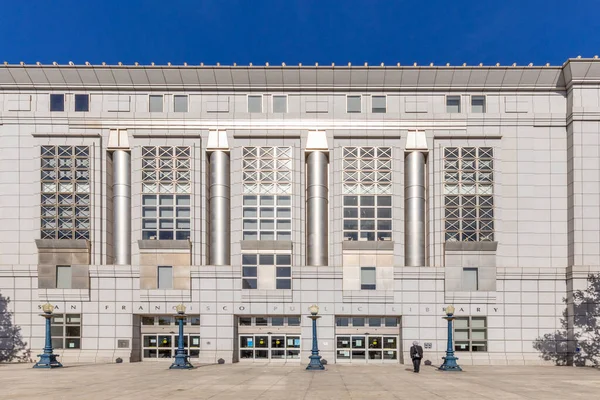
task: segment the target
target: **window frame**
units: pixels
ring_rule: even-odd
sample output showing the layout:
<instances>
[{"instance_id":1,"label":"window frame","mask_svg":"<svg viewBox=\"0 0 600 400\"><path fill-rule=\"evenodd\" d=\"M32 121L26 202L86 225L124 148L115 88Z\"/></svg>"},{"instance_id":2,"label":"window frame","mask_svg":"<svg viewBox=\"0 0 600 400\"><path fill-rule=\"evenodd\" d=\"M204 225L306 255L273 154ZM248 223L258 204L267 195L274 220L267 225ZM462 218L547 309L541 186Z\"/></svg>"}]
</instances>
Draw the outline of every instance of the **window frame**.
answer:
<instances>
[{"instance_id":1,"label":"window frame","mask_svg":"<svg viewBox=\"0 0 600 400\"><path fill-rule=\"evenodd\" d=\"M272 113L277 114L287 114L289 111L289 96L286 94L273 94L271 97L271 109ZM275 111L274 107L275 103L275 97L285 97L285 111L283 112Z\"/></svg>"},{"instance_id":2,"label":"window frame","mask_svg":"<svg viewBox=\"0 0 600 400\"><path fill-rule=\"evenodd\" d=\"M244 194L242 197L242 240L292 240L293 224L293 208L291 195L251 194ZM262 229L262 221L273 221L273 229ZM261 211L264 210L273 209L273 217L261 217ZM272 196L273 200L273 205L262 205L261 200ZM279 222L284 222L289 220L289 229L278 229ZM245 224L251 221L255 221L256 225L256 229L246 229ZM278 217L279 210L289 210L289 217ZM245 203L247 199L255 196L256 200L256 205L250 205ZM266 234L270 232L273 234L273 239L261 239L262 233ZM256 214L254 217L246 217L245 212L254 209ZM289 198L289 205L279 204L280 198ZM254 232L257 239L246 238L246 236ZM279 238L279 234L289 236L289 239Z\"/></svg>"},{"instance_id":3,"label":"window frame","mask_svg":"<svg viewBox=\"0 0 600 400\"><path fill-rule=\"evenodd\" d=\"M247 99L246 102L247 106L246 109L248 114L264 114L264 95L262 94L248 94L246 95ZM250 111L250 97L260 97L260 111Z\"/></svg>"},{"instance_id":4,"label":"window frame","mask_svg":"<svg viewBox=\"0 0 600 400\"><path fill-rule=\"evenodd\" d=\"M463 267L462 270L462 274L461 278L462 284L462 291L468 291L470 292L475 291L479 291L479 268L475 267ZM466 287L466 282L468 281L466 272L474 272L475 276L475 287L474 289L470 287Z\"/></svg>"},{"instance_id":5,"label":"window frame","mask_svg":"<svg viewBox=\"0 0 600 400\"><path fill-rule=\"evenodd\" d=\"M361 265L360 270L360 276L361 290L377 290L377 272L376 267L372 266L366 267L362 267ZM364 280L363 272L367 272L365 271L372 271L374 275L374 282L372 283L365 283Z\"/></svg>"},{"instance_id":6,"label":"window frame","mask_svg":"<svg viewBox=\"0 0 600 400\"><path fill-rule=\"evenodd\" d=\"M72 266L70 265L56 265L56 283L55 287L58 289L71 289L72 287ZM59 279L59 271L68 271L68 285L62 285L62 280ZM60 286L59 282L61 282Z\"/></svg>"},{"instance_id":7,"label":"window frame","mask_svg":"<svg viewBox=\"0 0 600 400\"><path fill-rule=\"evenodd\" d=\"M445 98L446 113L451 114L458 114L462 113L462 96L460 95L446 95ZM454 99L458 99L458 111L449 111L449 106L448 102L451 98Z\"/></svg>"},{"instance_id":8,"label":"window frame","mask_svg":"<svg viewBox=\"0 0 600 400\"><path fill-rule=\"evenodd\" d=\"M354 94L346 94L346 113L349 114L360 114L363 112L362 107L362 100L363 96L359 94L358 95ZM359 99L359 110L357 111L349 111L349 98L351 98L352 97L358 97Z\"/></svg>"},{"instance_id":9,"label":"window frame","mask_svg":"<svg viewBox=\"0 0 600 400\"><path fill-rule=\"evenodd\" d=\"M387 114L387 95L383 94L379 94L377 95L371 95L371 113L376 114ZM375 106L374 108L373 99L376 97L383 97L385 101L385 108L382 110L384 111L375 111Z\"/></svg>"},{"instance_id":10,"label":"window frame","mask_svg":"<svg viewBox=\"0 0 600 400\"><path fill-rule=\"evenodd\" d=\"M157 289L162 290L173 290L174 288L174 270L173 266L172 266L161 265L157 266ZM161 286L161 270L166 271L170 271L170 287L162 287L166 285L166 281Z\"/></svg>"},{"instance_id":11,"label":"window frame","mask_svg":"<svg viewBox=\"0 0 600 400\"><path fill-rule=\"evenodd\" d=\"M269 268L272 270L272 280L275 284L273 290L292 290L293 254L290 252L242 252L241 257L241 268L242 290L264 290L259 283L260 277L265 275L264 269ZM261 263L261 256L273 256L273 263ZM285 263L279 263L278 256L285 256L289 257L289 264ZM279 276L278 272L278 268L286 268L288 276ZM279 283L284 283L284 280L288 287L278 288ZM245 257L249 257L254 258L255 262L245 261ZM254 273L246 273L246 271L257 271ZM251 287L253 282L255 287Z\"/></svg>"},{"instance_id":12,"label":"window frame","mask_svg":"<svg viewBox=\"0 0 600 400\"><path fill-rule=\"evenodd\" d=\"M474 316L470 315L468 316L461 316L455 317L452 327L454 339L453 347L455 352L467 352L471 353L476 352L483 352L485 353L489 352L488 345L489 342L487 316ZM473 339L473 331L479 332L483 332L485 339ZM467 340L461 339L457 340L457 330L460 332L467 332ZM473 350L473 343L484 344L484 350L481 351ZM473 321L475 320L484 321L484 327L473 327ZM456 327L456 320L461 321L467 321L467 327ZM466 344L467 349L458 348L457 342Z\"/></svg>"},{"instance_id":13,"label":"window frame","mask_svg":"<svg viewBox=\"0 0 600 400\"><path fill-rule=\"evenodd\" d=\"M189 95L185 94L173 94L173 112L176 113L188 113L189 111ZM176 107L177 103L175 99L178 98L184 98L185 96L186 102L186 106L185 111L181 111L176 109Z\"/></svg>"},{"instance_id":14,"label":"window frame","mask_svg":"<svg viewBox=\"0 0 600 400\"><path fill-rule=\"evenodd\" d=\"M471 113L474 114L485 114L487 110L487 100L486 95L472 95L470 96L471 108ZM482 100L481 109L481 111L474 111L474 103L473 105L475 99L480 100Z\"/></svg>"},{"instance_id":15,"label":"window frame","mask_svg":"<svg viewBox=\"0 0 600 400\"><path fill-rule=\"evenodd\" d=\"M53 314L51 318L52 318L52 339L53 348L65 350L70 350L81 349L82 327L82 314L70 313L64 313L60 314ZM79 335L67 335L67 327L79 327ZM79 319L79 323L67 323L69 317L74 319L74 317ZM57 335L55 331L57 327L62 327L62 335ZM68 340L70 339L78 344L71 347L68 346ZM56 321L62 317L62 322L58 322ZM57 344L58 340L62 341L60 345Z\"/></svg>"},{"instance_id":16,"label":"window frame","mask_svg":"<svg viewBox=\"0 0 600 400\"><path fill-rule=\"evenodd\" d=\"M52 112L64 112L65 110L66 99L66 95L63 93L50 93L49 96L49 111ZM57 110L53 109L52 104L53 106L52 98L56 96L62 96L62 106L60 110Z\"/></svg>"},{"instance_id":17,"label":"window frame","mask_svg":"<svg viewBox=\"0 0 600 400\"><path fill-rule=\"evenodd\" d=\"M74 96L74 112L89 112L90 110L90 94L79 94L75 93ZM84 110L85 109L78 110L78 98L83 98L84 96L87 100L86 105L86 109Z\"/></svg>"},{"instance_id":18,"label":"window frame","mask_svg":"<svg viewBox=\"0 0 600 400\"><path fill-rule=\"evenodd\" d=\"M163 94L154 94L150 93L149 95L148 93L148 112L151 113L164 113L165 97L165 95ZM161 97L162 101L161 102L161 110L159 111L152 111L151 108L151 98L154 97Z\"/></svg>"}]
</instances>

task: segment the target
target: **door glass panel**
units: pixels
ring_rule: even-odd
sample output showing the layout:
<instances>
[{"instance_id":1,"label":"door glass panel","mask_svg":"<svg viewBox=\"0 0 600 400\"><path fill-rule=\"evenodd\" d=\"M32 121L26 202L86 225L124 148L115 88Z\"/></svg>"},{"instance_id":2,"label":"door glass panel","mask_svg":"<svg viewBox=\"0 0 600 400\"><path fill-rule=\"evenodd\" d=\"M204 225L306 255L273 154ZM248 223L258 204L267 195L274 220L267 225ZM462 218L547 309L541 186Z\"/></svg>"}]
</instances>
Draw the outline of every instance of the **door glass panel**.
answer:
<instances>
[{"instance_id":1,"label":"door glass panel","mask_svg":"<svg viewBox=\"0 0 600 400\"><path fill-rule=\"evenodd\" d=\"M339 336L337 339L337 348L339 349L343 349L350 348L350 337L346 336Z\"/></svg>"},{"instance_id":2,"label":"door glass panel","mask_svg":"<svg viewBox=\"0 0 600 400\"><path fill-rule=\"evenodd\" d=\"M240 347L243 348L253 348L254 346L254 340L253 336L241 336Z\"/></svg>"},{"instance_id":3,"label":"door glass panel","mask_svg":"<svg viewBox=\"0 0 600 400\"><path fill-rule=\"evenodd\" d=\"M397 349L397 338L395 337L384 337L383 342L383 348L386 349Z\"/></svg>"},{"instance_id":4,"label":"door glass panel","mask_svg":"<svg viewBox=\"0 0 600 400\"><path fill-rule=\"evenodd\" d=\"M172 338L171 336L161 335L162 336L158 336L158 347L165 348L167 347L170 348L172 347Z\"/></svg>"},{"instance_id":5,"label":"door glass panel","mask_svg":"<svg viewBox=\"0 0 600 400\"><path fill-rule=\"evenodd\" d=\"M370 360L381 360L382 358L382 353L381 351L377 351L369 350L368 354Z\"/></svg>"},{"instance_id":6,"label":"door glass panel","mask_svg":"<svg viewBox=\"0 0 600 400\"><path fill-rule=\"evenodd\" d=\"M256 350L255 353L255 359L268 359L268 355L269 351L267 350Z\"/></svg>"},{"instance_id":7,"label":"door glass panel","mask_svg":"<svg viewBox=\"0 0 600 400\"><path fill-rule=\"evenodd\" d=\"M158 358L171 358L172 356L172 350L170 349L159 349L158 352Z\"/></svg>"},{"instance_id":8,"label":"door glass panel","mask_svg":"<svg viewBox=\"0 0 600 400\"><path fill-rule=\"evenodd\" d=\"M299 350L287 350L287 358L290 359L299 359L300 357L300 355Z\"/></svg>"},{"instance_id":9,"label":"door glass panel","mask_svg":"<svg viewBox=\"0 0 600 400\"><path fill-rule=\"evenodd\" d=\"M149 336L145 335L144 338L144 347L157 347L157 337L155 336Z\"/></svg>"},{"instance_id":10,"label":"door glass panel","mask_svg":"<svg viewBox=\"0 0 600 400\"><path fill-rule=\"evenodd\" d=\"M387 350L383 352L383 358L386 360L396 360L397 358L397 352L395 351Z\"/></svg>"},{"instance_id":11,"label":"door glass panel","mask_svg":"<svg viewBox=\"0 0 600 400\"><path fill-rule=\"evenodd\" d=\"M252 359L254 356L254 351L252 350L242 349L240 352L240 358L245 359Z\"/></svg>"},{"instance_id":12,"label":"door glass panel","mask_svg":"<svg viewBox=\"0 0 600 400\"><path fill-rule=\"evenodd\" d=\"M256 340L255 347L258 348L268 348L269 344L269 340L267 336L256 336Z\"/></svg>"},{"instance_id":13,"label":"door glass panel","mask_svg":"<svg viewBox=\"0 0 600 400\"><path fill-rule=\"evenodd\" d=\"M365 336L353 336L352 339L352 348L355 349L364 349L365 347Z\"/></svg>"},{"instance_id":14,"label":"door glass panel","mask_svg":"<svg viewBox=\"0 0 600 400\"><path fill-rule=\"evenodd\" d=\"M299 349L300 347L300 337L298 336L287 336L287 343L286 347L289 349L291 348L295 349Z\"/></svg>"},{"instance_id":15,"label":"door glass panel","mask_svg":"<svg viewBox=\"0 0 600 400\"><path fill-rule=\"evenodd\" d=\"M199 348L200 344L200 336L193 335L195 336L190 336L191 341L190 346L192 348Z\"/></svg>"},{"instance_id":16,"label":"door glass panel","mask_svg":"<svg viewBox=\"0 0 600 400\"><path fill-rule=\"evenodd\" d=\"M362 351L353 350L352 353L352 359L360 360L364 360L365 358L365 352L364 350Z\"/></svg>"},{"instance_id":17,"label":"door glass panel","mask_svg":"<svg viewBox=\"0 0 600 400\"><path fill-rule=\"evenodd\" d=\"M285 337L281 336L271 336L271 348L273 349L284 348L285 346Z\"/></svg>"},{"instance_id":18,"label":"door glass panel","mask_svg":"<svg viewBox=\"0 0 600 400\"><path fill-rule=\"evenodd\" d=\"M381 349L382 347L382 337L375 336L371 336L368 338L369 348L370 349Z\"/></svg>"},{"instance_id":19,"label":"door glass panel","mask_svg":"<svg viewBox=\"0 0 600 400\"><path fill-rule=\"evenodd\" d=\"M285 350L272 350L271 353L271 359L281 359L285 358Z\"/></svg>"}]
</instances>

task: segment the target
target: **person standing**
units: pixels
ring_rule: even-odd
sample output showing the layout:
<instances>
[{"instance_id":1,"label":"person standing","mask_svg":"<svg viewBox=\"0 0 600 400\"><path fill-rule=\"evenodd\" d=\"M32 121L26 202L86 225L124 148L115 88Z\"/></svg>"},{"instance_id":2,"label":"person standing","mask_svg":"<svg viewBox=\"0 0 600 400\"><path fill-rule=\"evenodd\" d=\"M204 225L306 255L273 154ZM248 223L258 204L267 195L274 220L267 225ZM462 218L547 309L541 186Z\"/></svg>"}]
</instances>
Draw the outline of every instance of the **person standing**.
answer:
<instances>
[{"instance_id":1,"label":"person standing","mask_svg":"<svg viewBox=\"0 0 600 400\"><path fill-rule=\"evenodd\" d=\"M423 348L419 345L418 341L413 341L413 345L410 349L410 356L413 362L414 370L415 373L419 373L421 360L423 357Z\"/></svg>"}]
</instances>

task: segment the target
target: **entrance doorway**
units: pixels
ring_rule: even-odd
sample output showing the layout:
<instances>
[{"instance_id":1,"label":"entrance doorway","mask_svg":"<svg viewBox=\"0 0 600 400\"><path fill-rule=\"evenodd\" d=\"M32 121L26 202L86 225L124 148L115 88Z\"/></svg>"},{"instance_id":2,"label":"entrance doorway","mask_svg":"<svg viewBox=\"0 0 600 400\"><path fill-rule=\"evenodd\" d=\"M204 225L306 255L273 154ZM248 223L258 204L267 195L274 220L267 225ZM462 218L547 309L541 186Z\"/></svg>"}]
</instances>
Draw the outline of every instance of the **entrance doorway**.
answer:
<instances>
[{"instance_id":1,"label":"entrance doorway","mask_svg":"<svg viewBox=\"0 0 600 400\"><path fill-rule=\"evenodd\" d=\"M237 353L239 362L254 362L258 361L275 362L296 362L300 360L300 348L301 344L300 325L300 316L239 316L237 330L238 330Z\"/></svg>"},{"instance_id":2,"label":"entrance doorway","mask_svg":"<svg viewBox=\"0 0 600 400\"><path fill-rule=\"evenodd\" d=\"M143 334L143 343L142 356L143 360L164 359L169 359L175 357L178 344L178 335L170 334ZM200 336L198 335L190 335L184 334L184 348L187 354L192 358L199 358Z\"/></svg>"},{"instance_id":3,"label":"entrance doorway","mask_svg":"<svg viewBox=\"0 0 600 400\"><path fill-rule=\"evenodd\" d=\"M336 362L345 363L402 363L400 317L386 316L336 316Z\"/></svg>"}]
</instances>

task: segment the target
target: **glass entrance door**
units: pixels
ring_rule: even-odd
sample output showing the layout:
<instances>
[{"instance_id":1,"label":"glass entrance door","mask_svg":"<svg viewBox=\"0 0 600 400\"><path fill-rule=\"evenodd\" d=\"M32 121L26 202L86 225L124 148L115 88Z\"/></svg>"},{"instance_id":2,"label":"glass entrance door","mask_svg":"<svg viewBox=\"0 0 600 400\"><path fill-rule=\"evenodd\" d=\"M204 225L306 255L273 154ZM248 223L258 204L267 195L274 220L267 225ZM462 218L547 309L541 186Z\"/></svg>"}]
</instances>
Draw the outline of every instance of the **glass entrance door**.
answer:
<instances>
[{"instance_id":1,"label":"glass entrance door","mask_svg":"<svg viewBox=\"0 0 600 400\"><path fill-rule=\"evenodd\" d=\"M336 338L336 361L363 362L398 362L398 335L338 335Z\"/></svg>"},{"instance_id":2,"label":"glass entrance door","mask_svg":"<svg viewBox=\"0 0 600 400\"><path fill-rule=\"evenodd\" d=\"M299 360L300 356L300 335L276 334L266 334L256 335L242 334L239 339L240 347L240 360L253 360L257 361L266 360Z\"/></svg>"},{"instance_id":3,"label":"glass entrance door","mask_svg":"<svg viewBox=\"0 0 600 400\"><path fill-rule=\"evenodd\" d=\"M143 360L162 359L170 359L175 357L178 342L178 335L168 334L143 334L142 337L143 344L142 353ZM199 358L200 337L197 335L184 335L184 348L187 354L192 358Z\"/></svg>"}]
</instances>

